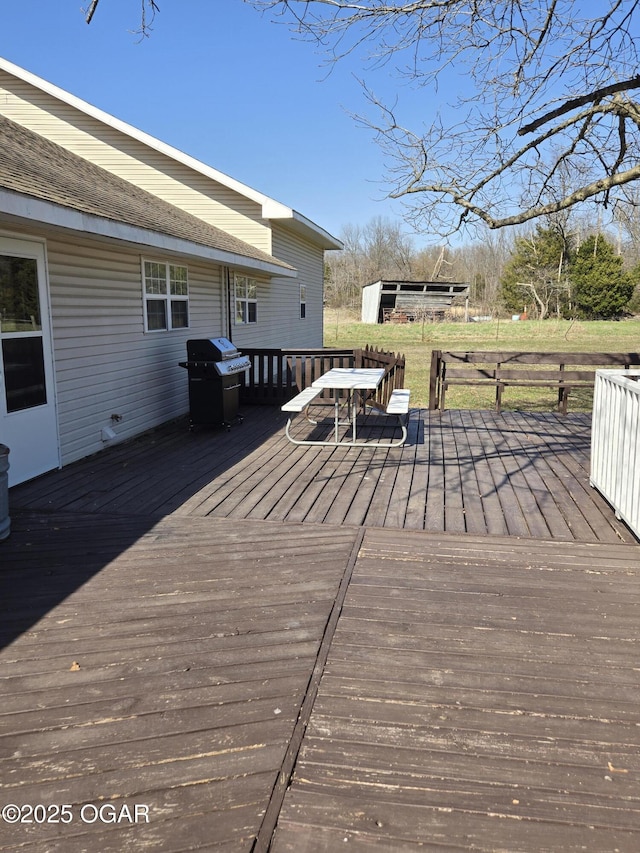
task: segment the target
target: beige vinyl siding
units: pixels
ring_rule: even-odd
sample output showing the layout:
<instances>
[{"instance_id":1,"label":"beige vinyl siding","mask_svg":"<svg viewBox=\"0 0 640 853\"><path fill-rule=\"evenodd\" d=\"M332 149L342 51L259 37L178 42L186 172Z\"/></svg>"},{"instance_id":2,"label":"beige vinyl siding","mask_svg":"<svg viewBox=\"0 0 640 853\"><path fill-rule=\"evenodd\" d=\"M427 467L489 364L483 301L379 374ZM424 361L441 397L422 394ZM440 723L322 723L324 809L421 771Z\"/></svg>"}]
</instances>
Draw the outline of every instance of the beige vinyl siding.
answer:
<instances>
[{"instance_id":1,"label":"beige vinyl siding","mask_svg":"<svg viewBox=\"0 0 640 853\"><path fill-rule=\"evenodd\" d=\"M271 232L268 221L261 219L261 205L229 187L217 182L138 140L0 69L0 109L5 116L145 190L264 251L271 252Z\"/></svg>"},{"instance_id":2,"label":"beige vinyl siding","mask_svg":"<svg viewBox=\"0 0 640 853\"><path fill-rule=\"evenodd\" d=\"M191 328L168 332L144 333L140 254L128 249L113 249L89 240L66 240L49 236L47 250L52 309L58 411L62 460L65 464L102 449L101 430L110 425L120 439L128 438L188 411L188 391L187 374L177 363L186 359L186 340L190 337L209 337L223 334L220 267L195 264L188 260L171 256L165 259L187 264L189 272L189 303ZM111 418L115 414L122 416L121 423L114 423Z\"/></svg>"},{"instance_id":3,"label":"beige vinyl siding","mask_svg":"<svg viewBox=\"0 0 640 853\"><path fill-rule=\"evenodd\" d=\"M270 306L272 287L271 280L250 276L257 284L257 323L235 324L235 304L232 304L231 317L231 338L240 351L244 347L276 347L281 344L275 343L271 333L272 313ZM230 270L231 284L231 295L232 303L235 298L234 277L234 271Z\"/></svg>"},{"instance_id":4,"label":"beige vinyl siding","mask_svg":"<svg viewBox=\"0 0 640 853\"><path fill-rule=\"evenodd\" d=\"M298 278L288 279L275 277L269 281L258 279L258 322L254 324L236 325L232 327L233 340L239 348L253 346L281 348L286 347L321 347L323 343L323 292L324 258L323 250L283 227L275 225L273 229L274 241L274 255L298 268ZM307 284L307 315L305 319L300 318L300 283Z\"/></svg>"},{"instance_id":5,"label":"beige vinyl siding","mask_svg":"<svg viewBox=\"0 0 640 853\"><path fill-rule=\"evenodd\" d=\"M272 282L272 309L280 338L286 341L283 346L300 347L304 346L319 347L323 345L323 300L324 278L324 251L319 247L278 225L273 226L273 237L274 255L292 265L298 270L298 279L288 280L275 278ZM300 319L300 284L306 284L306 319Z\"/></svg>"}]
</instances>

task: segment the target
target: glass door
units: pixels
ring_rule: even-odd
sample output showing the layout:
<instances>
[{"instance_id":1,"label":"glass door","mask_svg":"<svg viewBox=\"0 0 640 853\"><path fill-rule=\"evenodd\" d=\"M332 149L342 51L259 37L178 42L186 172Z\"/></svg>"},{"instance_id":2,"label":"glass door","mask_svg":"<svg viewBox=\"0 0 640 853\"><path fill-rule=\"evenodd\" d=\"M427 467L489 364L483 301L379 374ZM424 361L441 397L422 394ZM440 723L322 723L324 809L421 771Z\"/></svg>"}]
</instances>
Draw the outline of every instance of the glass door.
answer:
<instances>
[{"instance_id":1,"label":"glass door","mask_svg":"<svg viewBox=\"0 0 640 853\"><path fill-rule=\"evenodd\" d=\"M11 486L59 466L59 447L54 392L52 351L49 318L44 244L0 236L0 443L9 446L9 482Z\"/></svg>"}]
</instances>

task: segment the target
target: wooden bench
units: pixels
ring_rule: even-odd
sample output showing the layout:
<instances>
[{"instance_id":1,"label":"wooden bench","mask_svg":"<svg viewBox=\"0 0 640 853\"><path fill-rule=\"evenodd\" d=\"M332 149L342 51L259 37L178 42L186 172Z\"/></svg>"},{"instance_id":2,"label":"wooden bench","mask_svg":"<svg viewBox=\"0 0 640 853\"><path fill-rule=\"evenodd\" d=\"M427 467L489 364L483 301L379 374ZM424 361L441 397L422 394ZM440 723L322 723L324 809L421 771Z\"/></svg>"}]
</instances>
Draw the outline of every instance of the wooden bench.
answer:
<instances>
[{"instance_id":1,"label":"wooden bench","mask_svg":"<svg viewBox=\"0 0 640 853\"><path fill-rule=\"evenodd\" d=\"M592 353L492 352L488 351L456 352L434 351L432 355L429 408L444 411L446 392L451 386L468 386L491 387L495 389L495 410L501 412L504 388L513 386L537 388L550 388L557 391L558 409L563 415L567 413L569 395L572 390L582 388L593 388L597 368L629 368L640 364L640 353Z\"/></svg>"}]
</instances>

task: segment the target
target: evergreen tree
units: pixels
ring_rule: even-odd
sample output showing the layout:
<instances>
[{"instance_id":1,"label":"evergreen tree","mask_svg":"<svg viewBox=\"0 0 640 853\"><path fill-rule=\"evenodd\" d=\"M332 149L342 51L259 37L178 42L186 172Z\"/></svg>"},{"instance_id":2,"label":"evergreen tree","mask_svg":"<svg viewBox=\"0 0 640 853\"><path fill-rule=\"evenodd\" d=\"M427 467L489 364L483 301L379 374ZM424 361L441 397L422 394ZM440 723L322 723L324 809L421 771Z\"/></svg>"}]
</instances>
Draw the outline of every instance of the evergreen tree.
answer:
<instances>
[{"instance_id":1,"label":"evergreen tree","mask_svg":"<svg viewBox=\"0 0 640 853\"><path fill-rule=\"evenodd\" d=\"M506 265L501 278L501 299L504 306L509 310L521 312L525 306L529 307L533 306L541 320L551 311L561 315L568 300L567 268L569 257L567 238L558 227L538 228L530 235L516 238L512 257Z\"/></svg>"},{"instance_id":2,"label":"evergreen tree","mask_svg":"<svg viewBox=\"0 0 640 853\"><path fill-rule=\"evenodd\" d=\"M610 319L620 316L633 295L635 283L633 275L623 270L623 258L615 254L614 247L599 233L590 237L581 245L572 263L570 273L573 301L577 316L586 319Z\"/></svg>"}]
</instances>

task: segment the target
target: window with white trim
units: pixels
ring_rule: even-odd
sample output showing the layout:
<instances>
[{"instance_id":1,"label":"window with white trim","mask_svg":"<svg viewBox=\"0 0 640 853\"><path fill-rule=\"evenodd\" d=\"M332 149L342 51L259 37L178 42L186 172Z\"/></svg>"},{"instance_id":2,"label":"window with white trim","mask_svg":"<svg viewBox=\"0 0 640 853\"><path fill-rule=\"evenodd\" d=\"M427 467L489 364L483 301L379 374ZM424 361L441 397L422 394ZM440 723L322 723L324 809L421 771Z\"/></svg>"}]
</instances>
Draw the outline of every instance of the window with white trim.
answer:
<instances>
[{"instance_id":1,"label":"window with white trim","mask_svg":"<svg viewBox=\"0 0 640 853\"><path fill-rule=\"evenodd\" d=\"M307 295L307 286L304 284L300 284L300 319L306 319Z\"/></svg>"},{"instance_id":2,"label":"window with white trim","mask_svg":"<svg viewBox=\"0 0 640 853\"><path fill-rule=\"evenodd\" d=\"M234 275L235 302L235 324L238 325L252 323L257 323L257 280L241 275Z\"/></svg>"},{"instance_id":3,"label":"window with white trim","mask_svg":"<svg viewBox=\"0 0 640 853\"><path fill-rule=\"evenodd\" d=\"M143 265L143 281L145 332L189 328L189 319L188 271L186 266L162 262L144 260Z\"/></svg>"}]
</instances>

